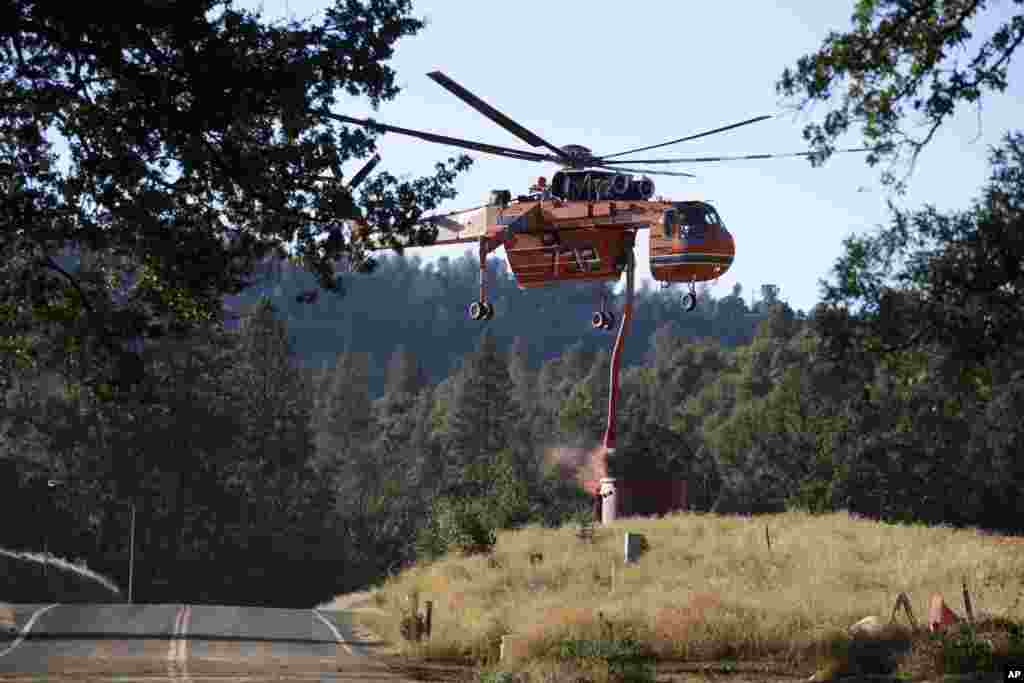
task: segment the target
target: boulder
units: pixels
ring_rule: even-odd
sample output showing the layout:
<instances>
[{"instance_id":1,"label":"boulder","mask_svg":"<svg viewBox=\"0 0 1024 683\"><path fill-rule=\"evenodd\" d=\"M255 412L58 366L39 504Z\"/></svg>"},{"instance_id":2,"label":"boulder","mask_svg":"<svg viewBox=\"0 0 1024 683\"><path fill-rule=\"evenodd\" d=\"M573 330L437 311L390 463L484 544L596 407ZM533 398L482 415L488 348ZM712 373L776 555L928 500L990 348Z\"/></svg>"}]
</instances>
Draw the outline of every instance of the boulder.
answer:
<instances>
[{"instance_id":1,"label":"boulder","mask_svg":"<svg viewBox=\"0 0 1024 683\"><path fill-rule=\"evenodd\" d=\"M945 604L941 594L935 593L930 600L929 615L929 630L933 632L945 630L949 626L960 622L961 618Z\"/></svg>"},{"instance_id":2,"label":"boulder","mask_svg":"<svg viewBox=\"0 0 1024 683\"><path fill-rule=\"evenodd\" d=\"M13 634L17 632L17 627L13 608L9 605L4 603L0 603L0 636Z\"/></svg>"}]
</instances>

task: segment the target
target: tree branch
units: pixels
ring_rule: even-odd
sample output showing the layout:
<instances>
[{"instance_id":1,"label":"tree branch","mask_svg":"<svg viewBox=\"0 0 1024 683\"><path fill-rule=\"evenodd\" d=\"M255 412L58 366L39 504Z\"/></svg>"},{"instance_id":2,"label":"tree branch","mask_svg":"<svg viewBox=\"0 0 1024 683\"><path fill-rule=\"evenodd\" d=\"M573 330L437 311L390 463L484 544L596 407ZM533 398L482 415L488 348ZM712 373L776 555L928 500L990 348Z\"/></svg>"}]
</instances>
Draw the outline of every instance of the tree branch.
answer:
<instances>
[{"instance_id":1,"label":"tree branch","mask_svg":"<svg viewBox=\"0 0 1024 683\"><path fill-rule=\"evenodd\" d=\"M45 267L55 271L64 277L72 286L77 292L82 300L83 304L90 314L95 314L95 310L88 298L76 279L70 274L62 268L53 260L51 256L47 255L45 260L40 260L40 264Z\"/></svg>"},{"instance_id":2,"label":"tree branch","mask_svg":"<svg viewBox=\"0 0 1024 683\"><path fill-rule=\"evenodd\" d=\"M78 282L75 277L70 274L56 263L48 254L44 260L42 259L38 262L43 266L56 272L65 278L78 293L82 301L90 316L95 320L96 311ZM103 325L94 327L104 346L110 351L116 355L121 353L122 349L118 347L110 337Z\"/></svg>"},{"instance_id":3,"label":"tree branch","mask_svg":"<svg viewBox=\"0 0 1024 683\"><path fill-rule=\"evenodd\" d=\"M21 43L19 30L14 30L11 35L11 40L18 58L19 70L24 70L27 74L28 68L24 60L23 49Z\"/></svg>"}]
</instances>

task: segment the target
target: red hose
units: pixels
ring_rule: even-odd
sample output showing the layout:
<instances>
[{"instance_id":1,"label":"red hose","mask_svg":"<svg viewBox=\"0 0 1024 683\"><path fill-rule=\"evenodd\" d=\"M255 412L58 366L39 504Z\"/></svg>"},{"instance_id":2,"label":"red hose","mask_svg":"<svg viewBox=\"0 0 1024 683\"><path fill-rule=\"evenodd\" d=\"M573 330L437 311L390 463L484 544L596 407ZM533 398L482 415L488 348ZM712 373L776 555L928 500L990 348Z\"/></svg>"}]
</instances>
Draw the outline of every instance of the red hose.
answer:
<instances>
[{"instance_id":1,"label":"red hose","mask_svg":"<svg viewBox=\"0 0 1024 683\"><path fill-rule=\"evenodd\" d=\"M627 268L626 296L621 323L613 349L611 359L610 384L606 432L604 438L604 448L605 454L614 450L616 441L616 413L619 388L619 374L621 355L631 318L634 288L634 255L633 250L629 249ZM605 462L603 471L607 472L607 463Z\"/></svg>"}]
</instances>

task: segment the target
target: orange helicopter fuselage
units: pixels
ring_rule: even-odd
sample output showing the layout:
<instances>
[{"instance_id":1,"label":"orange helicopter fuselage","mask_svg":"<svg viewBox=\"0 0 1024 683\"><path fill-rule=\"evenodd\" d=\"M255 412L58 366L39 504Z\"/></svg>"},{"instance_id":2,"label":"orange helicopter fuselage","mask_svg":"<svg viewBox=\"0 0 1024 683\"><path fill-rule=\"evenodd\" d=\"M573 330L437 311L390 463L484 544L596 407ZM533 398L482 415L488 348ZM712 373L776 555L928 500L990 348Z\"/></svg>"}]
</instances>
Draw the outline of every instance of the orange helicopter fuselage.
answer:
<instances>
[{"instance_id":1,"label":"orange helicopter fuselage","mask_svg":"<svg viewBox=\"0 0 1024 683\"><path fill-rule=\"evenodd\" d=\"M632 201L568 201L545 199L512 202L504 206L491 205L447 215L440 227L436 244L468 243L486 239L493 249L504 245L508 262L520 288L527 289L569 281L617 280L627 265L626 253L634 244L636 230L649 229L650 270L656 280L673 283L691 283L717 279L729 269L735 256L735 243L714 208L706 202Z\"/></svg>"}]
</instances>

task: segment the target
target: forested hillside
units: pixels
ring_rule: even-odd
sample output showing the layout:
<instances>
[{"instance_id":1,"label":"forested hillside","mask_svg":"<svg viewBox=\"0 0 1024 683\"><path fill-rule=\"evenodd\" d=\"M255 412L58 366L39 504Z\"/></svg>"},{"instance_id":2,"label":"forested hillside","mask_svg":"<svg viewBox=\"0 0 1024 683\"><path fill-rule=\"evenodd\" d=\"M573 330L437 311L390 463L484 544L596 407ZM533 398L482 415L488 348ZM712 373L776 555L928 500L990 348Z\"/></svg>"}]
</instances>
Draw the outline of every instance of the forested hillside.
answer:
<instances>
[{"instance_id":1,"label":"forested hillside","mask_svg":"<svg viewBox=\"0 0 1024 683\"><path fill-rule=\"evenodd\" d=\"M262 274L254 296L231 301L241 325L211 326L197 339L164 338L144 345L145 382L127 403L105 402L81 390L71 375L23 372L4 398L4 507L9 516L30 509L42 525L8 527L0 543L12 549L44 547L126 580L130 500L139 503L136 594L143 599L181 599L292 604L322 597L359 586L416 555L416 543L445 501L497 496L506 503L500 525L543 518L554 524L589 506L572 473L556 466L572 460L570 447L593 447L602 431L608 387L608 352L614 336L589 329L595 290L520 292L502 268L492 274L503 315L485 328L466 320L464 300L478 271L469 257L434 269L400 258L386 259L373 276L352 276L344 296L327 294L312 305L295 301L307 283L290 268ZM664 358L673 335L662 317L686 322L691 335L709 336L720 329L725 345L749 339L763 313L749 311L738 289L721 301L704 292L699 311L686 315L667 293L642 291L629 348L635 366L625 370L626 422L626 458L634 440L679 465L678 437L668 429L666 406L697 390L700 382L663 367L661 384L678 386L661 401L646 387L644 359L693 366L692 360ZM308 557L316 571L277 598L264 592L291 571L293 557ZM61 265L86 278L91 261L68 255ZM420 552L430 552L431 540L420 538ZM65 486L49 490L47 479L61 480Z\"/></svg>"},{"instance_id":2,"label":"forested hillside","mask_svg":"<svg viewBox=\"0 0 1024 683\"><path fill-rule=\"evenodd\" d=\"M127 584L131 510L136 507L136 595L139 600L307 606L378 580L404 563L457 549L486 549L496 530L529 522L560 523L591 509L576 475L601 434L608 394L610 334L588 327L598 292L566 286L521 293L498 260L489 265L496 318L482 326L466 317L479 269L470 257L428 266L393 256L368 269L367 253L434 241L426 217L456 195L456 177L471 164L467 156L436 162L433 175L401 180L382 170L355 189L340 164L373 159L376 131L354 131L328 116L342 91L376 106L397 96L396 74L387 65L396 41L423 28L406 0L339 3L315 24L271 23L224 2L124 4L111 22L18 0L0 25L0 387L0 545L12 550L48 548ZM769 288L752 304L740 287L719 299L704 290L692 315L662 291L641 290L624 361L618 448L608 467L619 476L687 478L694 510L748 513L786 508L842 510L883 519L1024 531L1024 307L1024 133L1011 129L990 153L991 174L970 204L958 210L891 206L890 224L845 240L812 311L794 312ZM1024 40L1024 14L975 4L870 0L857 3L848 33L830 33L819 49L783 72L775 88L799 110L830 102L803 131L817 165L859 128L869 164L914 161L953 111L1007 88L1009 59ZM899 192L909 178L892 166L883 182ZM68 145L66 169L51 140L56 131ZM969 47L975 14L989 21ZM282 262L290 245L299 269Z\"/></svg>"},{"instance_id":3,"label":"forested hillside","mask_svg":"<svg viewBox=\"0 0 1024 683\"><path fill-rule=\"evenodd\" d=\"M595 292L561 289L521 293L500 267L492 272L499 317L481 329L462 314L477 271L469 258L430 267L393 257L368 276L347 276L344 295L326 294L311 304L300 300L307 283L287 269L261 275L254 295L229 302L239 326L213 321L191 336L169 334L142 346L143 379L111 399L82 389L89 355L73 347L62 373L27 367L12 375L3 408L4 508L8 520L32 510L40 525L7 525L1 542L10 549L49 547L126 580L128 502L139 504L137 592L141 599L307 605L379 579L402 564L439 555L455 545L485 548L495 529L539 521L555 525L589 511L590 501L579 485L580 466L601 435L608 392L610 335L586 327ZM749 310L739 290L717 301L705 290L697 313L688 316L664 292L642 291L622 381L620 446L609 468L619 476L688 478L693 509L746 513L786 509L845 510L884 519L1021 530L1024 471L1018 454L1021 406L1019 283L1020 168L1024 168L1024 139L1014 134L993 155L992 180L971 210L942 216L932 209L895 215L892 226L847 241L819 305L805 317L773 297ZM82 280L91 278L87 259L75 265ZM301 557L303 581L290 581ZM959 301L966 301L978 311L966 317ZM922 259L922 246L943 244ZM48 477L68 484L47 490Z\"/></svg>"},{"instance_id":4,"label":"forested hillside","mask_svg":"<svg viewBox=\"0 0 1024 683\"><path fill-rule=\"evenodd\" d=\"M266 268L256 277L257 285L229 299L231 308L243 311L262 297L270 298L295 338L295 350L301 363L312 368L330 364L341 349L371 352L370 373L371 394L378 398L383 391L388 356L401 345L414 351L427 377L434 383L444 380L458 365L459 359L474 348L483 329L489 330L500 348L507 348L519 336L530 366L535 369L574 343L591 352L612 347L614 332L594 331L590 325L591 314L600 307L601 293L611 288L598 284L567 284L535 290L519 290L503 258L489 259L489 294L497 310L494 319L485 323L470 320L466 308L478 289L479 267L476 257L467 252L462 257L426 265L417 257L385 256L372 274L343 274L339 293L321 292L311 304L296 298L316 287L314 277L287 262L274 268ZM643 361L649 340L659 326L672 322L680 335L718 339L728 348L751 341L758 320L777 295L772 288L753 297L737 285L731 293L703 287L697 311L686 313L679 304L680 289L662 291L659 286L639 288L631 332L625 348L624 363L632 366ZM622 296L608 300L615 310L621 310Z\"/></svg>"},{"instance_id":5,"label":"forested hillside","mask_svg":"<svg viewBox=\"0 0 1024 683\"><path fill-rule=\"evenodd\" d=\"M345 282L349 294L304 304L295 299L306 283L288 273L262 284L271 297L231 302L242 322L235 331L215 323L193 338L167 337L144 346L145 381L115 403L79 390L72 365L65 374L22 371L4 399L5 516L10 520L28 509L45 525L6 525L2 544L13 549L48 547L126 580L128 500L139 502L137 593L140 599L307 605L379 579L398 566L461 545L486 545L493 530L529 522L556 524L589 512L590 501L577 482L582 456L601 436L607 398L610 336L585 328L590 296L554 289L520 294L503 271L494 272L500 317L482 330L461 315L476 272L470 259L429 267L389 258L374 275ZM1020 529L1023 474L1018 456L1019 349L998 343L1017 329L1012 319L992 319L993 332L982 339L961 331L933 309L916 309L923 337L880 316L853 317L827 300L804 318L776 299L760 303L752 316L738 290L718 301L704 291L697 314L686 316L662 293L643 291L622 383L620 448L610 464L613 475L689 478L692 509L745 513L793 508L848 511L885 519ZM1009 157L995 158L994 187L1024 163L1019 138L1013 138ZM936 258L919 275L925 283L944 262ZM847 287L850 258L835 265ZM46 478L66 480L64 489L46 490ZM902 345L878 346L900 334L911 336ZM880 236L849 240L848 250ZM976 248L970 234L957 253ZM296 561L301 561L303 581L294 581Z\"/></svg>"}]
</instances>

